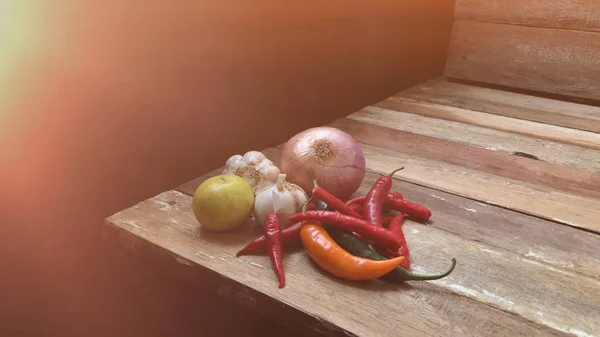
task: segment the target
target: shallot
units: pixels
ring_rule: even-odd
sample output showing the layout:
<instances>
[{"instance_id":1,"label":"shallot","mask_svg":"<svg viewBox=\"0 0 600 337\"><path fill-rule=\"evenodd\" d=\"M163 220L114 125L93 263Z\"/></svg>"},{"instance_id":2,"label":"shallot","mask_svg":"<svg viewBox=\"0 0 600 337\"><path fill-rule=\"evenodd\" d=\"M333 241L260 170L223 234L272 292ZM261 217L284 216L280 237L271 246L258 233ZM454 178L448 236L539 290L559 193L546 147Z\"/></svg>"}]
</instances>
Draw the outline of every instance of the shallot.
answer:
<instances>
[{"instance_id":1,"label":"shallot","mask_svg":"<svg viewBox=\"0 0 600 337\"><path fill-rule=\"evenodd\" d=\"M299 186L307 193L311 193L314 180L323 188L340 199L345 200L358 190L364 178L366 164L364 155L357 141L350 135L336 128L330 127L315 127L301 132L292 137L284 146L279 166L280 170L286 173L288 181Z\"/></svg>"}]
</instances>

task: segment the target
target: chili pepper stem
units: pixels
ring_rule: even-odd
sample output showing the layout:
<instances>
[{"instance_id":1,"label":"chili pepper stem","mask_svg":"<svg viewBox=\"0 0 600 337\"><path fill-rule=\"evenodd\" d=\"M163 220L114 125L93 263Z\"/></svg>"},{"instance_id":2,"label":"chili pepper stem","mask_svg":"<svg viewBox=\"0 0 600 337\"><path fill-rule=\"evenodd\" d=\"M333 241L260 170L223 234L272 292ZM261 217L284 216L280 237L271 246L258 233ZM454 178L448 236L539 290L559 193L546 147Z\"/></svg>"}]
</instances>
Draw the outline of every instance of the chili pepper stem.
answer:
<instances>
[{"instance_id":1,"label":"chili pepper stem","mask_svg":"<svg viewBox=\"0 0 600 337\"><path fill-rule=\"evenodd\" d=\"M400 279L408 281L413 280L419 281L432 280L437 280L445 277L449 275L454 271L456 264L456 259L452 257L452 263L450 267L444 272L440 274L417 274L400 267L395 269L394 272L399 275L395 276L400 278ZM383 278L391 274L391 273L384 276ZM391 280L391 275L390 278Z\"/></svg>"},{"instance_id":2,"label":"chili pepper stem","mask_svg":"<svg viewBox=\"0 0 600 337\"><path fill-rule=\"evenodd\" d=\"M388 177L391 177L397 172L404 169L404 167L400 167L402 168L399 168L395 170L390 173L389 173Z\"/></svg>"}]
</instances>

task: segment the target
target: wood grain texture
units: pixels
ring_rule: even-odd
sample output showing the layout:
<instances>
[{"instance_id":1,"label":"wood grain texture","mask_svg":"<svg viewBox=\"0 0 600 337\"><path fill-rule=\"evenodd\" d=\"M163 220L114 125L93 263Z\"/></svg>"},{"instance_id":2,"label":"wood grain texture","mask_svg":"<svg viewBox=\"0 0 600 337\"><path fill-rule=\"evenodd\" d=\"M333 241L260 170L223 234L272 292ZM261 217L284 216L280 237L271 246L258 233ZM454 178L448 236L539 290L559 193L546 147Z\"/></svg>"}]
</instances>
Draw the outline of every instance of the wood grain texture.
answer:
<instances>
[{"instance_id":1,"label":"wood grain texture","mask_svg":"<svg viewBox=\"0 0 600 337\"><path fill-rule=\"evenodd\" d=\"M589 31L600 31L600 3L596 0L555 0L551 1L539 0L491 0L486 1L468 0L456 0L455 17L460 19L531 26Z\"/></svg>"},{"instance_id":2,"label":"wood grain texture","mask_svg":"<svg viewBox=\"0 0 600 337\"><path fill-rule=\"evenodd\" d=\"M600 256L597 252L597 248L600 244L600 236L556 223L469 199L431 188L394 179L393 190L402 193L406 198L427 206L434 212L435 216L429 225L441 229L454 233L470 240L485 243L518 254L522 257L551 265L555 268L560 268L587 275L600 280ZM221 172L221 168L179 186L177 190L191 196L195 190L204 180ZM379 175L368 171L363 182L356 195L365 195ZM279 161L281 150L270 148L263 151L267 157L275 162Z\"/></svg>"},{"instance_id":3,"label":"wood grain texture","mask_svg":"<svg viewBox=\"0 0 600 337\"><path fill-rule=\"evenodd\" d=\"M515 155L506 152L490 150L466 144L403 131L346 118L334 121L331 125L350 134L359 142L381 148L393 150L407 154L462 167L501 177L517 180L561 191L583 196L600 199L600 172L596 173L581 170Z\"/></svg>"},{"instance_id":4,"label":"wood grain texture","mask_svg":"<svg viewBox=\"0 0 600 337\"><path fill-rule=\"evenodd\" d=\"M600 151L561 143L543 140L532 137L456 122L425 117L413 114L370 106L348 116L348 118L372 124L428 136L472 145L492 150L512 153L519 152L533 155L544 161L592 172L600 172Z\"/></svg>"},{"instance_id":5,"label":"wood grain texture","mask_svg":"<svg viewBox=\"0 0 600 337\"><path fill-rule=\"evenodd\" d=\"M586 99L600 100L600 63L600 33L582 32L478 22L459 20L455 20L445 71L446 76L453 78L563 95Z\"/></svg>"},{"instance_id":6,"label":"wood grain texture","mask_svg":"<svg viewBox=\"0 0 600 337\"><path fill-rule=\"evenodd\" d=\"M600 322L597 318L600 311L600 281L551 268L528 259L519 257L507 251L495 249L487 245L467 240L440 230L433 229L425 225L408 223L404 226L407 240L412 246L411 257L415 264L414 270L427 271L419 266L443 267L444 259L454 255L461 264L462 270L470 272L452 274L446 278L432 282L463 295L561 331L571 333L576 332L591 335L600 334ZM424 250L434 250L435 257L430 257Z\"/></svg>"},{"instance_id":7,"label":"wood grain texture","mask_svg":"<svg viewBox=\"0 0 600 337\"><path fill-rule=\"evenodd\" d=\"M427 102L421 102L398 98L391 98L373 105L379 107L403 112L407 112L424 116L463 123L504 131L521 134L538 138L600 150L600 133L591 132L551 125L543 123L529 121L480 112Z\"/></svg>"},{"instance_id":8,"label":"wood grain texture","mask_svg":"<svg viewBox=\"0 0 600 337\"><path fill-rule=\"evenodd\" d=\"M219 293L253 309L284 322L306 323L305 330L324 335L393 336L402 335L419 336L442 335L446 336L521 335L535 336L560 335L574 329L589 334L597 333L599 323L590 316L598 310L600 291L598 281L585 277L556 271L544 265L524 260L519 256L424 225L407 223L407 238L415 247L415 267L430 271L447 266L449 255L456 255L459 261L456 271L442 283L412 282L406 285L393 285L381 282L343 282L324 273L301 250L286 254L284 261L288 283L284 289L277 289L267 256L250 256L235 258L235 251L257 234L257 226L250 224L239 230L227 233L209 233L200 229L190 208L191 197L175 191L169 191L110 217L107 224L107 236L120 240L130 249L144 255L149 251L165 252L163 260L175 269L184 270L198 282L212 288ZM501 289L506 277L512 277L511 288ZM222 284L204 282L217 276L222 278ZM492 265L493 269L481 268L481 261ZM563 291L564 284L571 285L571 292ZM277 308L279 302L279 310L267 311L268 308ZM538 296L543 291L547 296ZM441 250L439 242L444 242ZM530 285L522 285L529 280Z\"/></svg>"},{"instance_id":9,"label":"wood grain texture","mask_svg":"<svg viewBox=\"0 0 600 337\"><path fill-rule=\"evenodd\" d=\"M600 133L600 107L557 100L515 93L499 90L451 82L439 79L435 79L416 85L393 96L389 99L408 99L417 101L433 103L470 110L547 124Z\"/></svg>"},{"instance_id":10,"label":"wood grain texture","mask_svg":"<svg viewBox=\"0 0 600 337\"><path fill-rule=\"evenodd\" d=\"M454 233L466 239L487 244L517 254L522 257L542 263L548 264L556 268L583 274L600 280L600 255L596 250L600 243L600 236L595 234L510 210L423 186L417 185L404 181L394 179L393 190L400 192L408 199L427 206L434 213L432 221L427 225ZM357 194L366 194L379 175L368 171L363 184Z\"/></svg>"},{"instance_id":11,"label":"wood grain texture","mask_svg":"<svg viewBox=\"0 0 600 337\"><path fill-rule=\"evenodd\" d=\"M550 220L600 233L600 200L585 198L510 179L502 178L459 166L451 165L372 146L363 144L362 148L367 158L367 164L369 168L381 173L386 173L390 172L400 165L406 167L394 177L417 184L430 187L469 198L504 207Z\"/></svg>"}]
</instances>

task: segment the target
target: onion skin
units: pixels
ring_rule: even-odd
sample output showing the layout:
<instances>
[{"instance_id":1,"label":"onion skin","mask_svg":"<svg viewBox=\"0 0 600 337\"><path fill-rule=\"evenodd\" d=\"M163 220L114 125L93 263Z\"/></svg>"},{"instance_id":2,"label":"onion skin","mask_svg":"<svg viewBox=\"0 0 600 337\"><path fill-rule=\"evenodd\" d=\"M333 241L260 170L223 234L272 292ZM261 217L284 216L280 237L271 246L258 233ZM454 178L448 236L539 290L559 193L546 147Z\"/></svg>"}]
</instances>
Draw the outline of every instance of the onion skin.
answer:
<instances>
[{"instance_id":1,"label":"onion skin","mask_svg":"<svg viewBox=\"0 0 600 337\"><path fill-rule=\"evenodd\" d=\"M366 160L358 142L350 135L336 128L330 127L314 127L301 132L292 137L283 148L279 167L281 171L287 173L287 181L299 185L310 197L314 179L323 188L338 198L346 200L360 187L364 178L366 166Z\"/></svg>"}]
</instances>

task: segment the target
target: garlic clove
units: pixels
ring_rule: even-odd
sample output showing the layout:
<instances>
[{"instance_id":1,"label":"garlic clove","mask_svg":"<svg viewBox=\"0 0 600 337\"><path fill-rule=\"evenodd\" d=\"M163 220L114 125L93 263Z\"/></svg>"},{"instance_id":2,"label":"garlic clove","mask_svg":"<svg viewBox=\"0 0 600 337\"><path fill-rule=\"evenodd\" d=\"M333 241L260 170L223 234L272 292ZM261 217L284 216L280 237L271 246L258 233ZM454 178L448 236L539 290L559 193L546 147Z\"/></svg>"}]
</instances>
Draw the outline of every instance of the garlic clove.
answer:
<instances>
[{"instance_id":1,"label":"garlic clove","mask_svg":"<svg viewBox=\"0 0 600 337\"><path fill-rule=\"evenodd\" d=\"M279 174L281 174L281 172L279 168L277 166L271 165L264 171L263 172L265 179L271 182L275 182L276 181Z\"/></svg>"},{"instance_id":2,"label":"garlic clove","mask_svg":"<svg viewBox=\"0 0 600 337\"><path fill-rule=\"evenodd\" d=\"M266 157L262 152L256 151L250 151L246 153L245 153L243 157L244 161L252 165L256 165L266 159Z\"/></svg>"},{"instance_id":3,"label":"garlic clove","mask_svg":"<svg viewBox=\"0 0 600 337\"><path fill-rule=\"evenodd\" d=\"M289 196L284 193L281 193L275 189L271 190L273 205L273 211L276 212L280 213L287 210L287 205L289 204L290 200L289 201Z\"/></svg>"},{"instance_id":4,"label":"garlic clove","mask_svg":"<svg viewBox=\"0 0 600 337\"><path fill-rule=\"evenodd\" d=\"M245 164L245 163L242 156L240 155L233 155L235 156L231 156L226 162L225 165L226 169L230 169L229 170L236 168Z\"/></svg>"},{"instance_id":5,"label":"garlic clove","mask_svg":"<svg viewBox=\"0 0 600 337\"><path fill-rule=\"evenodd\" d=\"M301 208L308 200L307 194L300 188L298 186L298 189L294 189L292 192L292 194L296 203L297 204L301 205Z\"/></svg>"},{"instance_id":6,"label":"garlic clove","mask_svg":"<svg viewBox=\"0 0 600 337\"><path fill-rule=\"evenodd\" d=\"M232 162L237 161L244 158L242 157L244 156L242 156L238 154L231 156L226 162L226 164L230 164Z\"/></svg>"},{"instance_id":7,"label":"garlic clove","mask_svg":"<svg viewBox=\"0 0 600 337\"><path fill-rule=\"evenodd\" d=\"M274 165L272 161L268 159L264 159L256 164L256 167L263 170L268 168L269 167Z\"/></svg>"},{"instance_id":8,"label":"garlic clove","mask_svg":"<svg viewBox=\"0 0 600 337\"><path fill-rule=\"evenodd\" d=\"M256 219L260 224L264 226L264 222L267 216L272 210L270 206L270 202L269 198L266 193L266 189L264 189L255 196L254 214Z\"/></svg>"}]
</instances>

